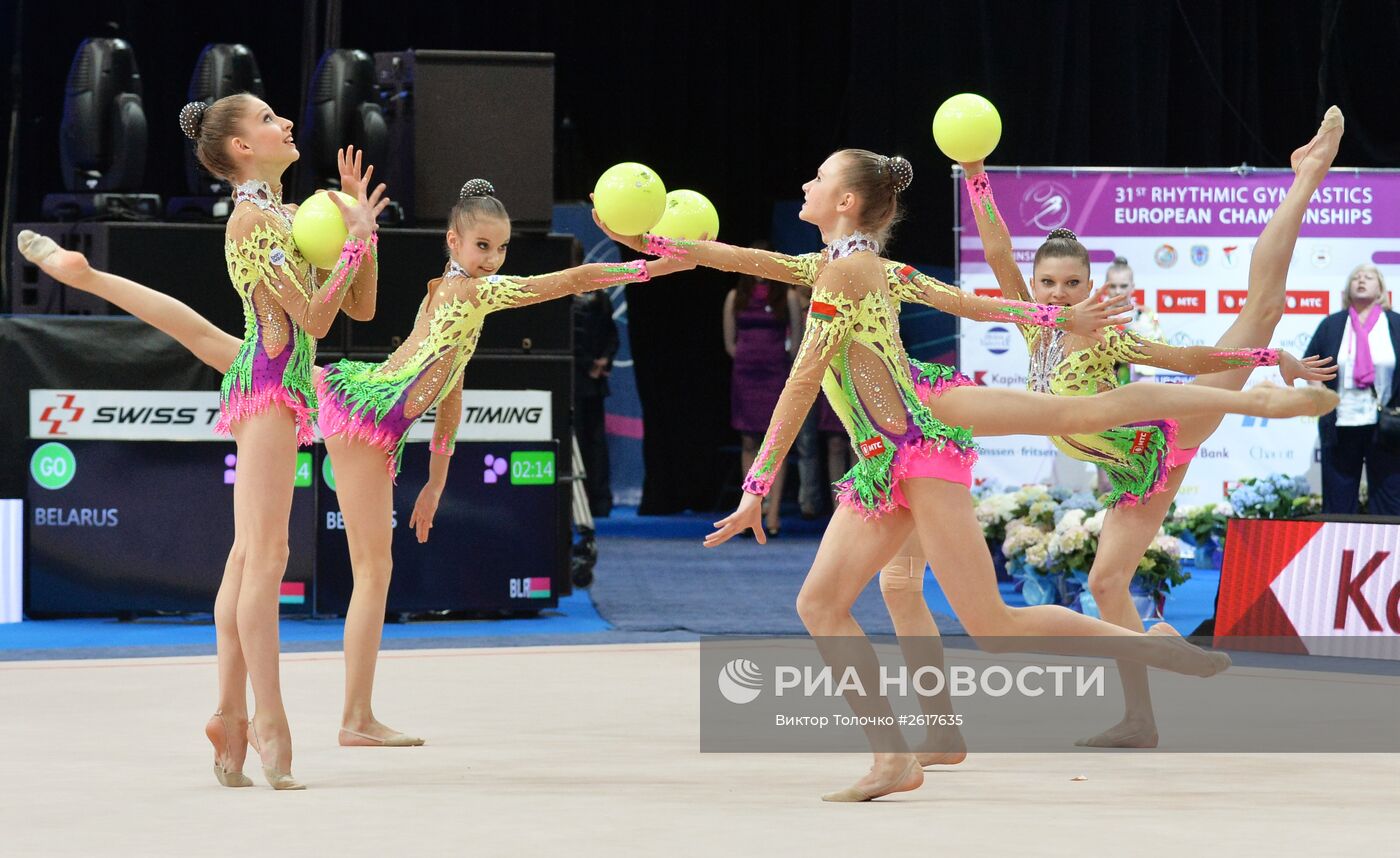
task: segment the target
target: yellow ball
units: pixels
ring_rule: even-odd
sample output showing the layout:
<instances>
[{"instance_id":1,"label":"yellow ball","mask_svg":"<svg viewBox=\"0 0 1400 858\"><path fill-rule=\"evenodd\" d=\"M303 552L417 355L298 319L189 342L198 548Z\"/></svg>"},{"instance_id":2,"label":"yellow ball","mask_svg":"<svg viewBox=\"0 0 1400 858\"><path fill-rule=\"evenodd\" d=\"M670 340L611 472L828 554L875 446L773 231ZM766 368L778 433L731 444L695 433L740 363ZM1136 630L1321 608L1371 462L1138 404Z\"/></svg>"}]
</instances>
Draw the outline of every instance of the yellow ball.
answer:
<instances>
[{"instance_id":1,"label":"yellow ball","mask_svg":"<svg viewBox=\"0 0 1400 858\"><path fill-rule=\"evenodd\" d=\"M293 218L292 236L303 258L318 268L329 270L335 266L349 232L339 209L329 197L333 192L348 206L357 205L355 198L339 191L326 191L307 198L299 207Z\"/></svg>"},{"instance_id":2,"label":"yellow ball","mask_svg":"<svg viewBox=\"0 0 1400 858\"><path fill-rule=\"evenodd\" d=\"M711 241L718 237L719 221L716 209L705 196L695 191L682 189L669 192L666 196L666 208L660 220L649 230L653 234L673 239L699 240L702 236Z\"/></svg>"},{"instance_id":3,"label":"yellow ball","mask_svg":"<svg viewBox=\"0 0 1400 858\"><path fill-rule=\"evenodd\" d=\"M1002 126L998 111L985 97L971 93L961 93L948 98L937 110L932 125L933 136L938 147L947 156L956 162L972 162L984 160L995 148L1000 138Z\"/></svg>"},{"instance_id":4,"label":"yellow ball","mask_svg":"<svg viewBox=\"0 0 1400 858\"><path fill-rule=\"evenodd\" d=\"M601 175L594 189L594 204L599 216L609 229L621 235L640 235L652 229L662 217L666 207L666 189L659 175L642 163L624 162L611 167Z\"/></svg>"}]
</instances>

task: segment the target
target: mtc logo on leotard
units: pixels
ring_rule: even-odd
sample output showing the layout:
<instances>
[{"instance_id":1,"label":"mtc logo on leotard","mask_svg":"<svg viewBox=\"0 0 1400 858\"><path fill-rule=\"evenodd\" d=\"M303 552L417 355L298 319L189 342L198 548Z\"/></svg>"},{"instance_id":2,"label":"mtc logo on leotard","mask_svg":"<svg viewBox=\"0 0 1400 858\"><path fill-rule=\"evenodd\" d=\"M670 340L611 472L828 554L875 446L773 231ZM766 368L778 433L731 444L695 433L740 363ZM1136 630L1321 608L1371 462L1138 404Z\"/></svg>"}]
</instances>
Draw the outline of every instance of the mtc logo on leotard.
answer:
<instances>
[{"instance_id":1,"label":"mtc logo on leotard","mask_svg":"<svg viewBox=\"0 0 1400 858\"><path fill-rule=\"evenodd\" d=\"M879 436L859 442L858 448L862 458L871 458L883 454L886 449L884 438Z\"/></svg>"},{"instance_id":2,"label":"mtc logo on leotard","mask_svg":"<svg viewBox=\"0 0 1400 858\"><path fill-rule=\"evenodd\" d=\"M1151 440L1153 433L1149 430L1141 430L1136 433L1134 442L1131 448L1132 455L1140 455L1145 452Z\"/></svg>"}]
</instances>

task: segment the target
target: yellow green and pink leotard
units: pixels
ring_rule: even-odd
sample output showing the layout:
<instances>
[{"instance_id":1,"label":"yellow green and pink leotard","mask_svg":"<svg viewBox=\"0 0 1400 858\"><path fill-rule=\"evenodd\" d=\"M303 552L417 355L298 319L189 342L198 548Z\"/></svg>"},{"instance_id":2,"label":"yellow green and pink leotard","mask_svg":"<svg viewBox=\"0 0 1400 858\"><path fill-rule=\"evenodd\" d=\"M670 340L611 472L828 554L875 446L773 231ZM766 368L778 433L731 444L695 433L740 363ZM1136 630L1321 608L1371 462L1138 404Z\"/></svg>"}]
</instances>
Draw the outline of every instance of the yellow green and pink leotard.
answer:
<instances>
[{"instance_id":1,"label":"yellow green and pink leotard","mask_svg":"<svg viewBox=\"0 0 1400 858\"><path fill-rule=\"evenodd\" d=\"M871 518L906 505L899 481L912 477L936 477L969 486L976 454L970 430L939 421L930 406L946 388L974 383L949 367L915 361L906 355L899 333L897 308L900 302L916 302L970 318L1057 328L1069 325L1073 310L968 294L905 265L878 257L878 244L860 232L831 243L825 251L796 257L710 242L680 241L645 235L643 250L656 256L691 259L701 265L814 287L807 323L788 381L744 487L749 492L765 496L820 388L847 431L858 458L855 465L837 485L839 499Z\"/></svg>"},{"instance_id":2,"label":"yellow green and pink leotard","mask_svg":"<svg viewBox=\"0 0 1400 858\"><path fill-rule=\"evenodd\" d=\"M1271 349L1222 350L1210 347L1175 347L1148 339L1130 331L1111 329L1103 331L1103 343L1075 338L1060 331L1018 324L1030 355L1027 388L1033 391L1064 396L1090 395L1118 387L1118 364L1143 364L1192 375L1279 364L1279 351ZM1071 457L1100 466L1112 485L1104 503L1111 506L1139 504L1165 488L1171 469L1190 463L1198 448L1182 449L1177 443L1177 421L1167 419L1119 427L1098 434L1051 437L1056 447ZM1001 259L988 250L988 260L999 273L1004 295L1027 295L1010 251L1010 241L985 172L968 177L966 183L978 225L984 236L996 236Z\"/></svg>"},{"instance_id":3,"label":"yellow green and pink leotard","mask_svg":"<svg viewBox=\"0 0 1400 858\"><path fill-rule=\"evenodd\" d=\"M348 236L337 262L317 287L314 268L303 258L290 235L294 207L282 203L280 193L259 180L239 185L234 192L235 207L226 231L225 254L230 277L242 304L246 329L241 347L221 384L218 432L230 435L232 424L277 406L285 407L294 415L298 444L312 443L317 402L313 376L317 340L305 328L325 324L349 301L364 300L372 307L377 283L377 233L367 241Z\"/></svg>"},{"instance_id":4,"label":"yellow green and pink leotard","mask_svg":"<svg viewBox=\"0 0 1400 858\"><path fill-rule=\"evenodd\" d=\"M320 402L320 428L325 436L343 435L384 450L389 475L397 476L409 428L431 408L438 407L431 448L437 454L452 455L460 417L463 374L476 346L486 317L491 313L627 282L638 282L650 279L645 261L616 264L588 264L557 273L528 277L494 275L482 278L469 276L456 262L449 262L442 277L429 282L428 294L419 308L412 333L385 361L377 363L343 360L320 370L315 383Z\"/></svg>"}]
</instances>

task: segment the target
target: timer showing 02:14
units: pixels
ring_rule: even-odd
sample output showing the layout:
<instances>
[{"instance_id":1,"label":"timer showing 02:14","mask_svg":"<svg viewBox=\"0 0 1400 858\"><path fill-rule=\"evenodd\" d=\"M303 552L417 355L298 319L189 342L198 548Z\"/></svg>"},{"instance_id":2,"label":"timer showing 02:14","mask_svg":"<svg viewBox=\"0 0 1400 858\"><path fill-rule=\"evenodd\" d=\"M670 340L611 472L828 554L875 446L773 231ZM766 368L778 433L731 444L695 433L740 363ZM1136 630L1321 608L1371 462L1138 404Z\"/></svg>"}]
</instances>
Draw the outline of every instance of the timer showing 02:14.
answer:
<instances>
[{"instance_id":1,"label":"timer showing 02:14","mask_svg":"<svg viewBox=\"0 0 1400 858\"><path fill-rule=\"evenodd\" d=\"M510 457L510 481L512 485L551 485L555 484L555 453L551 451L513 451Z\"/></svg>"}]
</instances>

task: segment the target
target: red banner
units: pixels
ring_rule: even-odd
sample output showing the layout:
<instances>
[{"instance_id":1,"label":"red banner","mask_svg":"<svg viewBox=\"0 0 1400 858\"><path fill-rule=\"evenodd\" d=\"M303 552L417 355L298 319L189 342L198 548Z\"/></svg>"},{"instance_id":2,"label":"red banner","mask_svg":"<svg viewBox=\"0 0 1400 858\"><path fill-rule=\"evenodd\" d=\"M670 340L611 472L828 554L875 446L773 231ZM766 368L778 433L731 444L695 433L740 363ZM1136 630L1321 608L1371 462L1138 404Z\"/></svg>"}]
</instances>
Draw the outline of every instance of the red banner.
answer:
<instances>
[{"instance_id":1,"label":"red banner","mask_svg":"<svg viewBox=\"0 0 1400 858\"><path fill-rule=\"evenodd\" d=\"M1400 525L1332 522L1231 519L1229 524L1217 606L1216 641L1224 645L1230 637L1293 638L1297 646L1274 644L1274 648L1316 654L1363 655L1357 644L1368 639L1387 639L1389 652L1400 633Z\"/></svg>"}]
</instances>

